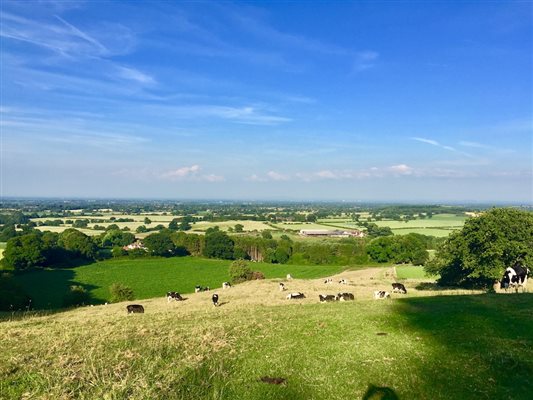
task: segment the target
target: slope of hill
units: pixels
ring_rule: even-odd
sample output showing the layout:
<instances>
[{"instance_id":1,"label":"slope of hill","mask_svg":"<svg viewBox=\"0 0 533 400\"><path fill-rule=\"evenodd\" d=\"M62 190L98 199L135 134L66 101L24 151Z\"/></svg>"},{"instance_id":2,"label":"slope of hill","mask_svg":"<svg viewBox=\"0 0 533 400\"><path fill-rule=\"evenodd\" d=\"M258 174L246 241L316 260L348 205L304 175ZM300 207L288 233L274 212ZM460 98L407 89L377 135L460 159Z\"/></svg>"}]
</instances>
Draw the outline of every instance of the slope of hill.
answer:
<instances>
[{"instance_id":1,"label":"slope of hill","mask_svg":"<svg viewBox=\"0 0 533 400\"><path fill-rule=\"evenodd\" d=\"M287 282L289 291L304 291L308 298L290 302L278 288L279 279L249 282L219 291L221 307L212 307L209 293L190 294L186 301L169 303L163 297L140 301L146 309L145 314L126 315L125 303L82 308L60 313L13 316L6 315L0 325L2 348L0 355L0 392L5 399L31 398L44 399L322 399L482 399L497 398L528 399L531 395L529 384L533 379L533 294L482 294L478 292L417 290L418 281L405 281L408 291L406 296L394 295L390 301L371 300L373 289L388 289L393 280L391 268L346 272L336 276L348 279L351 285L325 285L322 280L295 280ZM356 301L318 304L318 293L336 293L341 290L355 293Z\"/></svg>"}]
</instances>

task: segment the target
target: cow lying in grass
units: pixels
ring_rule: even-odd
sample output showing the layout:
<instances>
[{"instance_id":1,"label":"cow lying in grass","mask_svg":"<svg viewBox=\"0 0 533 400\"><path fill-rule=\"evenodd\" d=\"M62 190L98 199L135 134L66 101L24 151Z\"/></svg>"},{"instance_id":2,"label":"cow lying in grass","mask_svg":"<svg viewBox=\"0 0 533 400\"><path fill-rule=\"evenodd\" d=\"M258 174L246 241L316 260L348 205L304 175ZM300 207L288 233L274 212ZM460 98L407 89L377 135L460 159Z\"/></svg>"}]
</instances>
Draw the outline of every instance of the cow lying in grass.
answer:
<instances>
[{"instance_id":1,"label":"cow lying in grass","mask_svg":"<svg viewBox=\"0 0 533 400\"><path fill-rule=\"evenodd\" d=\"M331 284L333 283L333 279L332 278L328 278L323 282L326 284Z\"/></svg>"},{"instance_id":2,"label":"cow lying in grass","mask_svg":"<svg viewBox=\"0 0 533 400\"><path fill-rule=\"evenodd\" d=\"M335 295L329 295L319 294L319 300L321 303L330 302L336 301L337 299Z\"/></svg>"},{"instance_id":3,"label":"cow lying in grass","mask_svg":"<svg viewBox=\"0 0 533 400\"><path fill-rule=\"evenodd\" d=\"M293 292L295 293L291 293L286 296L287 299L301 299L305 298L305 295L303 293L299 292Z\"/></svg>"},{"instance_id":4,"label":"cow lying in grass","mask_svg":"<svg viewBox=\"0 0 533 400\"><path fill-rule=\"evenodd\" d=\"M135 313L144 313L144 307L141 305L136 304L132 304L127 306L127 310L128 314Z\"/></svg>"},{"instance_id":5,"label":"cow lying in grass","mask_svg":"<svg viewBox=\"0 0 533 400\"><path fill-rule=\"evenodd\" d=\"M342 293L338 293L336 297L337 300L340 301L346 301L353 300L355 299L353 294L351 293L344 292Z\"/></svg>"},{"instance_id":6,"label":"cow lying in grass","mask_svg":"<svg viewBox=\"0 0 533 400\"><path fill-rule=\"evenodd\" d=\"M399 293L406 294L407 292L407 291L404 285L400 283L392 283L393 290L391 291L394 293Z\"/></svg>"},{"instance_id":7,"label":"cow lying in grass","mask_svg":"<svg viewBox=\"0 0 533 400\"><path fill-rule=\"evenodd\" d=\"M390 298L390 293L386 291L375 291L374 294L374 299L383 299Z\"/></svg>"},{"instance_id":8,"label":"cow lying in grass","mask_svg":"<svg viewBox=\"0 0 533 400\"><path fill-rule=\"evenodd\" d=\"M169 302L173 300L178 301L182 301L184 300L181 295L177 292L167 292L167 302Z\"/></svg>"},{"instance_id":9,"label":"cow lying in grass","mask_svg":"<svg viewBox=\"0 0 533 400\"><path fill-rule=\"evenodd\" d=\"M199 285L196 285L195 289L195 293L206 291L208 291L211 289L207 286L208 287L203 287Z\"/></svg>"},{"instance_id":10,"label":"cow lying in grass","mask_svg":"<svg viewBox=\"0 0 533 400\"><path fill-rule=\"evenodd\" d=\"M223 282L222 287L223 289L227 289L231 288L231 283L229 282Z\"/></svg>"},{"instance_id":11,"label":"cow lying in grass","mask_svg":"<svg viewBox=\"0 0 533 400\"><path fill-rule=\"evenodd\" d=\"M285 286L284 283L280 282L279 285L279 289L280 291L284 291L285 290Z\"/></svg>"}]
</instances>

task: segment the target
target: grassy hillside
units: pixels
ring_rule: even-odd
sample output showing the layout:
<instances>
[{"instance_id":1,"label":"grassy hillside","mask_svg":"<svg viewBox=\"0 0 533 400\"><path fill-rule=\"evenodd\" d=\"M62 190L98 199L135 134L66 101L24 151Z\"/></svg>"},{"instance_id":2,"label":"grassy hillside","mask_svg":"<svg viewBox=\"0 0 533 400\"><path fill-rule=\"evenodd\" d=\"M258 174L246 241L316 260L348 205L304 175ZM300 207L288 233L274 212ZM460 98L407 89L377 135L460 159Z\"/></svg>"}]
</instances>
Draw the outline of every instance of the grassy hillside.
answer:
<instances>
[{"instance_id":1,"label":"grassy hillside","mask_svg":"<svg viewBox=\"0 0 533 400\"><path fill-rule=\"evenodd\" d=\"M109 300L109 286L113 283L119 282L131 287L137 299L141 299L164 296L167 291L177 291L181 293L192 293L196 285L209 286L213 288L220 288L222 283L229 280L228 269L231 261L207 259L193 257L160 258L111 260L69 269L49 269L32 271L16 276L17 280L32 298L36 308L55 308L61 306L64 295L71 285L83 285L90 293L95 304L103 303ZM250 267L254 270L262 271L267 278L283 278L290 272L295 278L310 279L335 274L346 268L337 266L313 266L281 265L262 263L251 263Z\"/></svg>"},{"instance_id":2,"label":"grassy hillside","mask_svg":"<svg viewBox=\"0 0 533 400\"><path fill-rule=\"evenodd\" d=\"M0 354L0 391L3 399L33 398L38 399L248 399L326 400L343 399L530 399L533 374L533 294L511 295L438 295L430 297L396 296L391 301L373 301L356 291L364 284L385 285L385 281L377 276L365 283L353 277L356 302L318 304L313 287L294 281L294 287L309 294L308 299L292 302L285 300L272 281L250 282L222 292L223 307L214 308L210 303L208 293L190 295L188 301L167 304L162 298L143 301L147 313L126 316L125 304L91 307L50 315L15 317L0 322L0 335L3 345ZM261 377L284 378L284 384L275 385L262 382ZM369 397L377 391L388 393L389 397Z\"/></svg>"}]
</instances>

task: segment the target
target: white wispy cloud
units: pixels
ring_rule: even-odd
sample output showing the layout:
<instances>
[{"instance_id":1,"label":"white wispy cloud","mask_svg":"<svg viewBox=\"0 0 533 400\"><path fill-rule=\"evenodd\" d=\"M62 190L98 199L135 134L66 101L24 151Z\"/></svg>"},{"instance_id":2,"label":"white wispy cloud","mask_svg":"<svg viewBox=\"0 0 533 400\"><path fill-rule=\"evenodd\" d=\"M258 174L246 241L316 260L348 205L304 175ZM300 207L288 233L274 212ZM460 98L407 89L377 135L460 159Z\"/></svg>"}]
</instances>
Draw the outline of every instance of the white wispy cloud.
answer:
<instances>
[{"instance_id":1,"label":"white wispy cloud","mask_svg":"<svg viewBox=\"0 0 533 400\"><path fill-rule=\"evenodd\" d=\"M148 106L147 109L153 112L166 114L171 113L172 117L184 119L201 118L219 118L237 123L253 125L276 125L292 121L291 118L270 114L253 106L246 106L238 107L232 106L210 105L171 106L166 106Z\"/></svg>"},{"instance_id":2,"label":"white wispy cloud","mask_svg":"<svg viewBox=\"0 0 533 400\"><path fill-rule=\"evenodd\" d=\"M266 175L270 180L279 181L286 181L290 179L291 178L287 175L279 173L275 171L269 171Z\"/></svg>"},{"instance_id":3,"label":"white wispy cloud","mask_svg":"<svg viewBox=\"0 0 533 400\"><path fill-rule=\"evenodd\" d=\"M210 182L212 183L225 181L225 177L221 175L211 174L201 174L201 167L197 164L189 166L184 166L176 169L159 172L154 172L154 175L158 178L163 180L176 181L199 181Z\"/></svg>"},{"instance_id":4,"label":"white wispy cloud","mask_svg":"<svg viewBox=\"0 0 533 400\"><path fill-rule=\"evenodd\" d=\"M375 51L363 51L355 53L354 62L354 72L358 72L370 69L374 67L379 57L379 53Z\"/></svg>"},{"instance_id":5,"label":"white wispy cloud","mask_svg":"<svg viewBox=\"0 0 533 400\"><path fill-rule=\"evenodd\" d=\"M458 150L452 146L444 145L435 140L425 138L417 137L411 137L412 140L418 141L424 143L430 144L431 145L442 148L450 151L457 152Z\"/></svg>"},{"instance_id":6,"label":"white wispy cloud","mask_svg":"<svg viewBox=\"0 0 533 400\"><path fill-rule=\"evenodd\" d=\"M130 80L138 82L142 84L151 84L155 83L155 79L151 76L138 70L134 68L129 67L117 66L116 69L118 72L118 76L127 80Z\"/></svg>"}]
</instances>

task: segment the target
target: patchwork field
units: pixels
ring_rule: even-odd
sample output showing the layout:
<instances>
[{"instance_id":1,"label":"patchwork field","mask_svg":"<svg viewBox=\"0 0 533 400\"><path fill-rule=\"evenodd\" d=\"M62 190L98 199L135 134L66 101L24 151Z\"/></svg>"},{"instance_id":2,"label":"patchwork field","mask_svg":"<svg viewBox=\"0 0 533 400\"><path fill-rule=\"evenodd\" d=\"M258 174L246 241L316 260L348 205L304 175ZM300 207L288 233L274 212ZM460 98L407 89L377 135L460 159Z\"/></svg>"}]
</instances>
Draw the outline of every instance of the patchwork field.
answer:
<instances>
[{"instance_id":1,"label":"patchwork field","mask_svg":"<svg viewBox=\"0 0 533 400\"><path fill-rule=\"evenodd\" d=\"M389 287L394 280L391 267L344 272L333 277L349 279L350 285L324 285L323 279L307 280L296 279L287 283L290 291L304 291L307 299L290 301L277 289L279 279L249 282L224 291L219 290L221 307L212 307L209 293L190 294L186 301L169 303L162 297L140 301L146 310L145 314L126 315L125 303L88 307L52 314L5 315L0 327L4 350L0 354L0 392L6 400L26 398L47 399L245 399L250 400L439 399L530 399L533 372L533 295L528 293L504 295L465 291L418 290L417 280L407 280L408 295L393 295L392 300L371 300L373 289ZM356 301L318 304L317 293L335 293L340 290L354 292Z\"/></svg>"}]
</instances>

